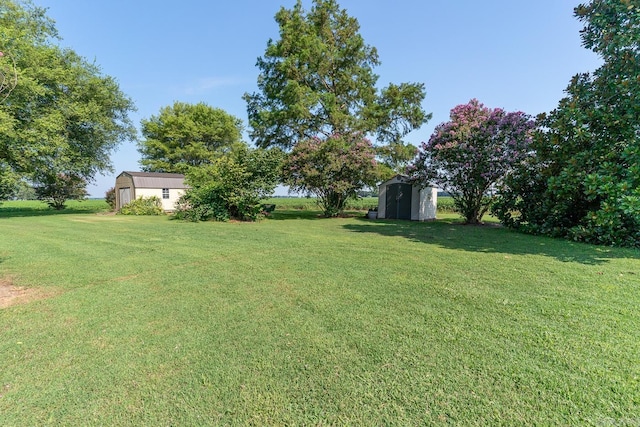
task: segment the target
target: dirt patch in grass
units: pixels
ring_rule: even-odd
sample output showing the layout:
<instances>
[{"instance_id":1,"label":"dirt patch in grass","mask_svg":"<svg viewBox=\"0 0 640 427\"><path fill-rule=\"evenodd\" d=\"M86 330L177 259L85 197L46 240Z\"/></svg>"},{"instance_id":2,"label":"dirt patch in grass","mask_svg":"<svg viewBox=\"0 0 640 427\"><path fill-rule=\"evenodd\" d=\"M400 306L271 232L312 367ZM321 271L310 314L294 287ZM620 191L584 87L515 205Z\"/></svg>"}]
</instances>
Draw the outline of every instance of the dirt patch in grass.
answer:
<instances>
[{"instance_id":1,"label":"dirt patch in grass","mask_svg":"<svg viewBox=\"0 0 640 427\"><path fill-rule=\"evenodd\" d=\"M19 287L14 285L10 279L4 278L0 278L0 309L6 308L10 306L21 304L25 304L29 302L50 297L55 293L50 291L48 292L38 288Z\"/></svg>"}]
</instances>

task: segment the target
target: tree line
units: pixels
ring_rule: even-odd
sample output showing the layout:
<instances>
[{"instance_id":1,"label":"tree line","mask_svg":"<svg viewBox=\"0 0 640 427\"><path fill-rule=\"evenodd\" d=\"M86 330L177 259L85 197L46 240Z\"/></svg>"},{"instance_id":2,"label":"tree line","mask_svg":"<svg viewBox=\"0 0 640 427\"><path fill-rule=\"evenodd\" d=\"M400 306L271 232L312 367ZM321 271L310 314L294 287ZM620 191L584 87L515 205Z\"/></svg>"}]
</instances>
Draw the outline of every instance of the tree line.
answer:
<instances>
[{"instance_id":1,"label":"tree line","mask_svg":"<svg viewBox=\"0 0 640 427\"><path fill-rule=\"evenodd\" d=\"M639 54L640 38L640 8L628 0L593 0L575 7L575 15L584 25L581 35L584 46L602 56L603 65L592 73L576 74L554 111L536 116L489 107L474 99L451 110L450 120L437 126L431 138L417 148L403 139L432 117L421 107L426 95L423 83L398 83L379 88L375 67L381 64L376 50L361 38L359 23L333 0L315 0L308 11L299 0L291 9L282 7L274 17L280 31L278 40L270 40L256 65L259 70L257 92L244 94L248 116L248 133L255 146L242 142L243 122L222 110L203 104L174 103L141 123L142 139L137 143L145 171L184 173L191 187L180 203L177 215L191 220L239 218L252 220L259 216L260 202L280 183L316 197L326 217L338 216L357 191L404 172L415 185L437 185L450 193L467 223L480 223L485 212L493 212L508 228L606 245L640 246ZM62 188L80 191L95 174L110 169L109 153L122 141L136 138L127 114L135 108L112 79L70 50L58 48L55 27L42 10L24 1L0 0L1 72L15 68L18 82L0 105L0 190L5 197L25 179L34 184L41 197L51 197L46 191ZM73 198L73 190L61 196Z\"/></svg>"}]
</instances>

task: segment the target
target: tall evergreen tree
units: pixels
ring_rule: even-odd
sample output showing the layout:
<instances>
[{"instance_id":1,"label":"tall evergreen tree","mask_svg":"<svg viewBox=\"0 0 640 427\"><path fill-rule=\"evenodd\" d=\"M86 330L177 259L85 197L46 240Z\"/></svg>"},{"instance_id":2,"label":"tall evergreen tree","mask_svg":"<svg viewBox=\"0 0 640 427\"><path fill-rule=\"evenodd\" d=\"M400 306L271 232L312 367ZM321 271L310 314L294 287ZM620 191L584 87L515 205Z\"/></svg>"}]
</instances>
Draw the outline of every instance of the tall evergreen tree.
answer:
<instances>
[{"instance_id":1,"label":"tall evergreen tree","mask_svg":"<svg viewBox=\"0 0 640 427\"><path fill-rule=\"evenodd\" d=\"M259 147L278 146L287 149L306 139L318 137L324 139L333 135L375 134L380 142L394 142L410 131L421 126L430 116L423 111L421 104L425 96L423 84L415 83L392 84L380 91L376 86L378 76L374 74L374 67L380 64L376 48L366 45L360 33L358 21L352 17L333 0L315 0L309 13L304 10L300 0L291 10L282 8L275 17L280 29L280 40L269 40L264 56L258 59L257 65L260 70L257 93L245 94L249 116L250 134Z\"/></svg>"}]
</instances>

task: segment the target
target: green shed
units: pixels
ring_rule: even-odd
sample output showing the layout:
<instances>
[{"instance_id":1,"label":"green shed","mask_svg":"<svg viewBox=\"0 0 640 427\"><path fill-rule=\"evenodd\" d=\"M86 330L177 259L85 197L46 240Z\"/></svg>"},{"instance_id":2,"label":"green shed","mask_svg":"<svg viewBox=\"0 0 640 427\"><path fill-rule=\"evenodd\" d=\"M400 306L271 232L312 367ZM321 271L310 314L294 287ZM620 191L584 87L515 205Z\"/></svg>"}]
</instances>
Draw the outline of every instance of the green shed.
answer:
<instances>
[{"instance_id":1,"label":"green shed","mask_svg":"<svg viewBox=\"0 0 640 427\"><path fill-rule=\"evenodd\" d=\"M420 221L436 220L437 200L437 195L438 189L432 186L422 187L410 183L407 176L399 174L389 180L384 182L379 185L378 207L378 213L377 217L383 219L402 219Z\"/></svg>"}]
</instances>

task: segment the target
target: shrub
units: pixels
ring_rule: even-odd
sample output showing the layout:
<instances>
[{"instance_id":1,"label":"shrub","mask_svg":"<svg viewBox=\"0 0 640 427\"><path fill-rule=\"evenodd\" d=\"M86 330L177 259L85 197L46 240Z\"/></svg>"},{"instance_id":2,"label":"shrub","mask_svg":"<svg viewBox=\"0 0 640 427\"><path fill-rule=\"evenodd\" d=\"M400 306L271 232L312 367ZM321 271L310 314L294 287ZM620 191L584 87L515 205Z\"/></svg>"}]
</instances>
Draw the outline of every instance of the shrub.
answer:
<instances>
[{"instance_id":1,"label":"shrub","mask_svg":"<svg viewBox=\"0 0 640 427\"><path fill-rule=\"evenodd\" d=\"M112 187L110 189L105 192L105 201L107 202L113 212L116 208L116 196L115 189L116 188Z\"/></svg>"},{"instance_id":2,"label":"shrub","mask_svg":"<svg viewBox=\"0 0 640 427\"><path fill-rule=\"evenodd\" d=\"M282 156L282 152L277 149L252 149L244 145L236 145L232 151L214 160L211 164L190 170L187 174L187 180L191 188L179 199L176 212L176 218L194 221L203 221L210 220L225 221L231 218L246 221L255 221L261 217L262 207L261 201L273 192L277 184Z\"/></svg>"},{"instance_id":3,"label":"shrub","mask_svg":"<svg viewBox=\"0 0 640 427\"><path fill-rule=\"evenodd\" d=\"M161 201L158 197L152 196L147 198L143 197L139 197L138 199L132 201L124 206L120 210L120 214L127 215L163 215L164 211L162 208Z\"/></svg>"},{"instance_id":4,"label":"shrub","mask_svg":"<svg viewBox=\"0 0 640 427\"><path fill-rule=\"evenodd\" d=\"M175 218L194 222L211 220L220 221L228 221L230 217L221 189L215 185L211 185L189 189L178 201L176 207Z\"/></svg>"},{"instance_id":5,"label":"shrub","mask_svg":"<svg viewBox=\"0 0 640 427\"><path fill-rule=\"evenodd\" d=\"M510 176L501 192L501 201L495 208L496 215L507 226L518 230L596 244L635 247L640 247L640 83L637 58L640 41L638 29L640 23L637 2L605 0L597 0L575 8L575 16L586 26L580 31L583 45L601 57L602 65L592 73L575 74L565 92L567 96L560 100L556 109L540 116L540 128L536 135L529 159Z\"/></svg>"}]
</instances>

